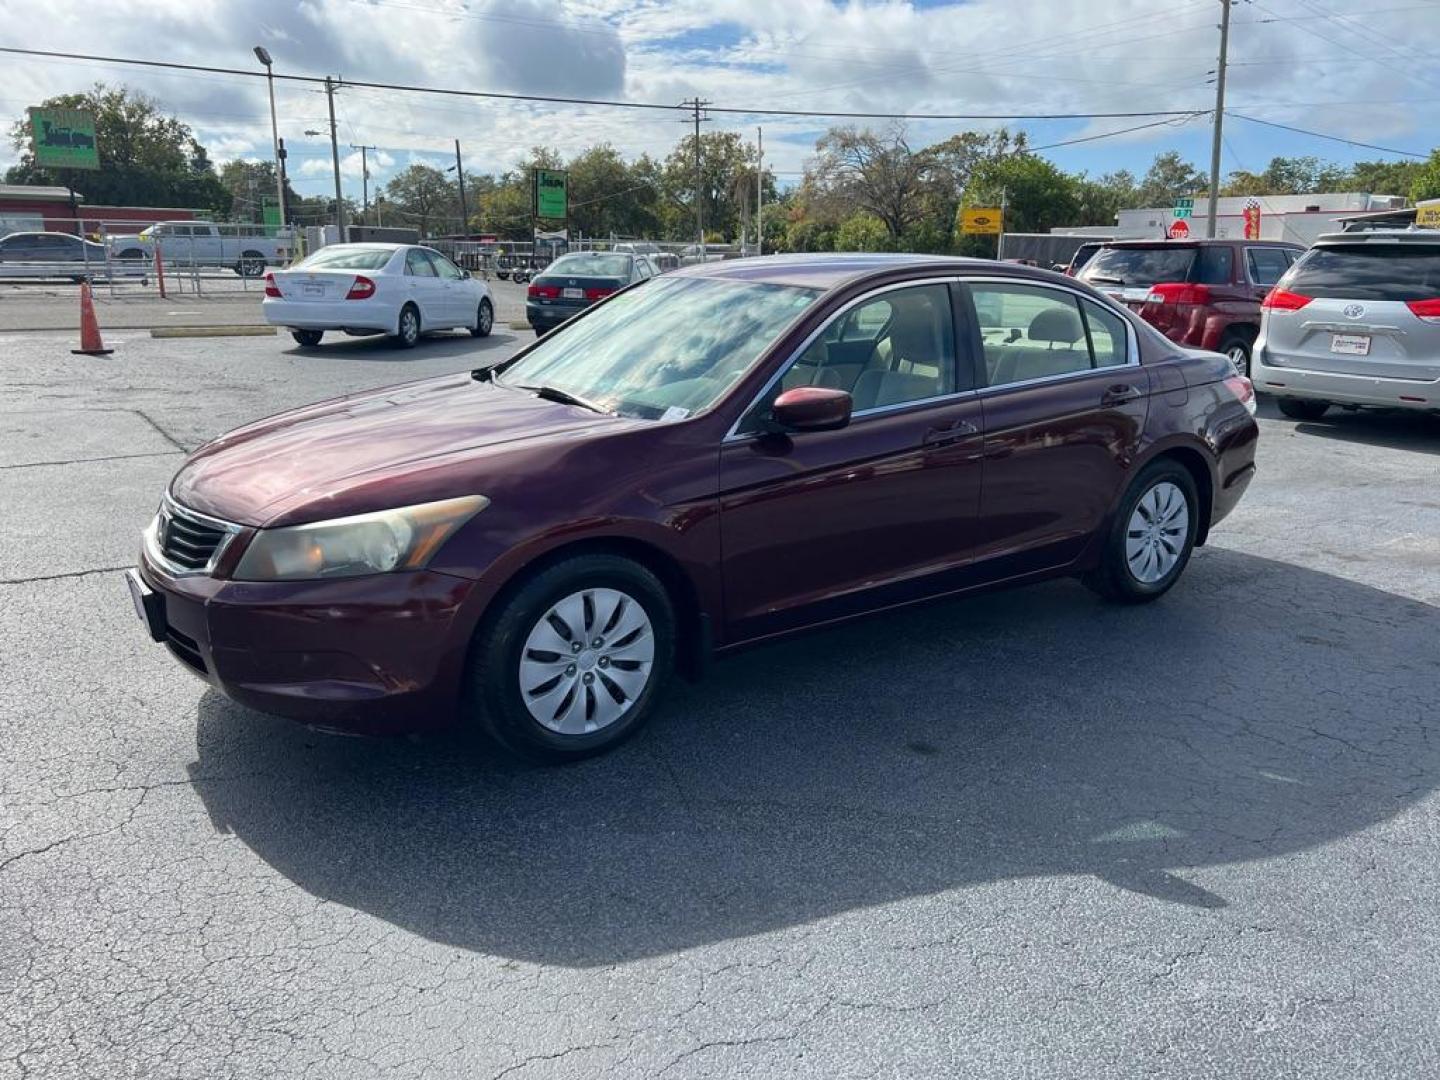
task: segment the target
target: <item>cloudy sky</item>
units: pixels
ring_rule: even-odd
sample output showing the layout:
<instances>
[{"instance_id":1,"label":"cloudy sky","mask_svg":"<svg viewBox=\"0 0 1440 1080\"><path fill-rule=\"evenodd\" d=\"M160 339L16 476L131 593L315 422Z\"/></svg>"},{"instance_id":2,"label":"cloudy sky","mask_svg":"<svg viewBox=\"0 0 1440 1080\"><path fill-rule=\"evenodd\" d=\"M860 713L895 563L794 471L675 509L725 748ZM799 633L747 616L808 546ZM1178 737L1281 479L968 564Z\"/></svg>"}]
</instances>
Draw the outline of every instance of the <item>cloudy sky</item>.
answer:
<instances>
[{"instance_id":1,"label":"cloudy sky","mask_svg":"<svg viewBox=\"0 0 1440 1080\"><path fill-rule=\"evenodd\" d=\"M671 103L698 95L725 107L920 113L1082 113L1208 109L1212 104L1220 0L929 0L831 3L826 0L103 0L0 0L0 45L257 69L250 46L265 44L280 72L513 93ZM1440 140L1440 0L1235 0L1228 108L1248 116L1390 147L1424 152ZM348 87L336 97L341 144L373 144L372 177L379 182L414 160L446 164L459 137L468 171L504 170L536 142L571 152L607 140L628 156L665 153L683 132L679 113L471 99ZM101 80L141 87L193 126L216 160L271 155L264 81L6 55L3 109L17 118L30 103ZM1122 167L1141 173L1158 150L1178 149L1203 168L1208 166L1209 126L1205 118L1045 152L1064 168L1100 173ZM325 127L324 93L281 83L277 103L296 187L309 195L329 190L329 141L303 132ZM1312 154L1344 162L1390 155L1236 120L1227 121L1223 168L1259 170L1274 154ZM767 157L783 184L794 182L827 119L716 114L708 129L765 130ZM1098 118L1017 122L1038 145L1114 131L1144 120ZM914 121L909 126L918 146L989 121ZM347 152L342 165L347 190L359 194L360 155ZM0 167L15 157L5 145Z\"/></svg>"}]
</instances>

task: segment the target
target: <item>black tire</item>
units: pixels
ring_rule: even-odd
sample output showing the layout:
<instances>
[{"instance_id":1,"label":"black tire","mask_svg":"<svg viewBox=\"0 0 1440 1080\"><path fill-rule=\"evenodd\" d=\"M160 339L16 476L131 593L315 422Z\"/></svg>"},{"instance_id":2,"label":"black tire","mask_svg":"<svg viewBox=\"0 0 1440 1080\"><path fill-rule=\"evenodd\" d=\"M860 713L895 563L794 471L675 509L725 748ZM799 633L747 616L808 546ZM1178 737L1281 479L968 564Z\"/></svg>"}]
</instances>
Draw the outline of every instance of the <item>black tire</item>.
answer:
<instances>
[{"instance_id":1,"label":"black tire","mask_svg":"<svg viewBox=\"0 0 1440 1080\"><path fill-rule=\"evenodd\" d=\"M242 253L240 260L234 267L234 271L243 278L258 278L264 274L266 266L265 257L259 251L247 251Z\"/></svg>"},{"instance_id":2,"label":"black tire","mask_svg":"<svg viewBox=\"0 0 1440 1080\"><path fill-rule=\"evenodd\" d=\"M1313 421L1321 419L1330 407L1330 403L1323 401L1282 397L1277 400L1277 407L1284 416L1297 421Z\"/></svg>"},{"instance_id":3,"label":"black tire","mask_svg":"<svg viewBox=\"0 0 1440 1080\"><path fill-rule=\"evenodd\" d=\"M392 341L397 347L404 349L414 348L421 336L421 325L419 309L412 303L406 303L402 308L398 317L396 333L390 336Z\"/></svg>"},{"instance_id":4,"label":"black tire","mask_svg":"<svg viewBox=\"0 0 1440 1080\"><path fill-rule=\"evenodd\" d=\"M324 331L307 329L291 330L291 335L298 345L309 348L320 346Z\"/></svg>"},{"instance_id":5,"label":"black tire","mask_svg":"<svg viewBox=\"0 0 1440 1080\"><path fill-rule=\"evenodd\" d=\"M482 298L477 309L476 324L470 331L475 338L483 338L489 336L493 328L494 318L493 306L488 298Z\"/></svg>"},{"instance_id":6,"label":"black tire","mask_svg":"<svg viewBox=\"0 0 1440 1080\"><path fill-rule=\"evenodd\" d=\"M1241 329L1228 332L1220 344L1220 351L1227 354L1239 373L1248 378L1250 374L1251 360L1256 333L1252 330Z\"/></svg>"},{"instance_id":7,"label":"black tire","mask_svg":"<svg viewBox=\"0 0 1440 1080\"><path fill-rule=\"evenodd\" d=\"M673 606L663 584L645 567L619 556L599 554L574 556L543 569L529 577L502 602L477 633L467 665L465 708L468 720L508 751L536 760L556 763L578 760L609 751L633 735L644 725L672 675L675 651L675 618ZM543 725L529 710L520 681L520 662L531 632L557 603L577 592L599 588L617 590L636 601L649 620L654 648L648 682L620 716L607 726L586 734L561 734ZM602 687L601 672L596 667L593 691ZM595 614L586 606L586 619Z\"/></svg>"},{"instance_id":8,"label":"black tire","mask_svg":"<svg viewBox=\"0 0 1440 1080\"><path fill-rule=\"evenodd\" d=\"M1199 523L1200 507L1195 483L1188 470L1175 460L1163 458L1148 465L1134 480L1119 503L1106 536L1099 567L1084 578L1086 585L1108 600L1124 603L1140 603L1154 600L1170 589L1183 573L1192 553ZM1143 581L1132 569L1126 555L1131 519L1142 500L1161 484L1173 484L1185 498L1186 518L1183 541L1174 564L1158 580Z\"/></svg>"}]
</instances>

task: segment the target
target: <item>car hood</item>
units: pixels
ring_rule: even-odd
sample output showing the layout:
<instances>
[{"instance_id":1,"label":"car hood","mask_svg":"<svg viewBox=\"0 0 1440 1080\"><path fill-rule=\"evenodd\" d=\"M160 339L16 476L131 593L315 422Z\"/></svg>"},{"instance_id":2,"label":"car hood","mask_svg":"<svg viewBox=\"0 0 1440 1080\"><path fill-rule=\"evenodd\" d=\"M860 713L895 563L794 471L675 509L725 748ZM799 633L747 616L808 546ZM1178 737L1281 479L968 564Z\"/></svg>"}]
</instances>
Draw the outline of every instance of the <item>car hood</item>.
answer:
<instances>
[{"instance_id":1,"label":"car hood","mask_svg":"<svg viewBox=\"0 0 1440 1080\"><path fill-rule=\"evenodd\" d=\"M237 429L200 448L175 475L169 493L180 505L230 522L253 526L294 524L470 493L469 485L483 472L479 461L540 440L579 438L632 426L635 421L589 413L572 406L541 400L529 393L475 381L467 373L366 392L290 411Z\"/></svg>"}]
</instances>

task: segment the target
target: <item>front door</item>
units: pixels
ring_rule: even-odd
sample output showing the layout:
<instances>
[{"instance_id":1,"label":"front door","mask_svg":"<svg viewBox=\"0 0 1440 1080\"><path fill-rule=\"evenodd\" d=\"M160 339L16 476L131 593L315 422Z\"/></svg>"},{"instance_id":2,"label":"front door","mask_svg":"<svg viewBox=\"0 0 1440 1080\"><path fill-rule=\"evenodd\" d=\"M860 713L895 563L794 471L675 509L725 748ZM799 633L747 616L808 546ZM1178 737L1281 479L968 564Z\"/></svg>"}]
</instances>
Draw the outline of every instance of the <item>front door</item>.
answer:
<instances>
[{"instance_id":1,"label":"front door","mask_svg":"<svg viewBox=\"0 0 1440 1080\"><path fill-rule=\"evenodd\" d=\"M435 266L427 252L419 248L409 248L406 253L405 268L407 292L409 299L415 302L420 309L422 329L446 325L445 312L445 291Z\"/></svg>"},{"instance_id":2,"label":"front door","mask_svg":"<svg viewBox=\"0 0 1440 1080\"><path fill-rule=\"evenodd\" d=\"M858 300L834 316L787 366L721 449L720 486L726 641L744 640L918 596L936 588L936 575L962 566L970 559L981 485L981 407L973 388L968 355L957 356L952 286L938 282L891 288ZM852 421L841 430L772 435L760 429L771 402L782 391L802 384L845 388L855 400Z\"/></svg>"},{"instance_id":3,"label":"front door","mask_svg":"<svg viewBox=\"0 0 1440 1080\"><path fill-rule=\"evenodd\" d=\"M975 310L983 380L985 485L976 537L991 579L1067 564L1079 555L1088 539L1105 523L1140 444L1148 409L1149 381L1131 341L1132 330L1118 312L1066 288L998 281L972 281L968 291Z\"/></svg>"}]
</instances>

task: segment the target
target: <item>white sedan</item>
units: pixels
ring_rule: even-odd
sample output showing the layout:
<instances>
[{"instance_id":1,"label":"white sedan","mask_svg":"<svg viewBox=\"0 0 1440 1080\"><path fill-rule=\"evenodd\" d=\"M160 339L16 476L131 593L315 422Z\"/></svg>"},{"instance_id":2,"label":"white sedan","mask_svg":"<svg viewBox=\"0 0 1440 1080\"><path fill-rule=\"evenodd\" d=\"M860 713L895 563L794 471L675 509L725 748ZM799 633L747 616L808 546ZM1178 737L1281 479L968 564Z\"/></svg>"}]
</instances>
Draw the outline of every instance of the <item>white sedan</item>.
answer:
<instances>
[{"instance_id":1,"label":"white sedan","mask_svg":"<svg viewBox=\"0 0 1440 1080\"><path fill-rule=\"evenodd\" d=\"M494 305L488 287L435 250L421 246L384 243L349 243L326 246L287 270L266 273L262 309L268 324L287 327L300 346L318 346L325 331L336 330L355 335L386 333L402 348L414 347L423 332L464 327L477 337L488 336L494 324Z\"/></svg>"}]
</instances>

